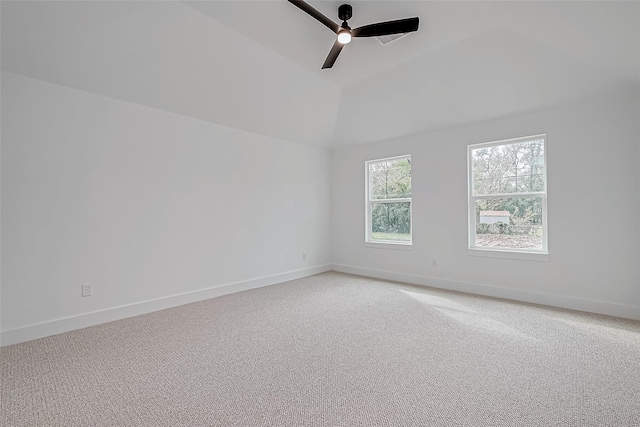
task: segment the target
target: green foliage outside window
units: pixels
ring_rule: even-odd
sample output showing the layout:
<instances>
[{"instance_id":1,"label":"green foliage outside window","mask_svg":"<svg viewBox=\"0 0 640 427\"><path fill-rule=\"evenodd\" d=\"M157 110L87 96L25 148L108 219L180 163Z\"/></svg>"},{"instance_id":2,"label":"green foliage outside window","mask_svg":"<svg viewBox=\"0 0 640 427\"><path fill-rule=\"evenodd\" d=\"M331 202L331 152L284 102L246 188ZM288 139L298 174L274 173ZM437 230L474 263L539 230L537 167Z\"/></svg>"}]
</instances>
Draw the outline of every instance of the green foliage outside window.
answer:
<instances>
[{"instance_id":1,"label":"green foliage outside window","mask_svg":"<svg viewBox=\"0 0 640 427\"><path fill-rule=\"evenodd\" d=\"M409 158L401 158L369 163L369 196L371 203L371 224L372 238L376 240L410 240L411 224L411 212L410 201L396 199L411 199L411 163Z\"/></svg>"},{"instance_id":2,"label":"green foliage outside window","mask_svg":"<svg viewBox=\"0 0 640 427\"><path fill-rule=\"evenodd\" d=\"M374 203L372 209L372 233L385 233L406 234L410 234L410 205L407 201L402 203Z\"/></svg>"}]
</instances>

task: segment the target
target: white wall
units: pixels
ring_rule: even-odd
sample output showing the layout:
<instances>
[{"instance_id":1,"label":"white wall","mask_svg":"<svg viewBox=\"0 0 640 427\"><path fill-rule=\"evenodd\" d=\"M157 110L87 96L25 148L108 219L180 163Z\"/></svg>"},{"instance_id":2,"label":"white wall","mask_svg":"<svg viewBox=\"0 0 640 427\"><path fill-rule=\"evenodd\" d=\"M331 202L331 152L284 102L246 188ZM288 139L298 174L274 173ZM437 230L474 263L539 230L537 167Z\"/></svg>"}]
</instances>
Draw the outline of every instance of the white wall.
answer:
<instances>
[{"instance_id":1,"label":"white wall","mask_svg":"<svg viewBox=\"0 0 640 427\"><path fill-rule=\"evenodd\" d=\"M3 72L2 77L2 333L3 345L214 295L201 290L232 284L225 292L276 282L325 270L330 260L330 177L330 157L328 151L305 147L142 106ZM191 292L188 296L135 307L129 305ZM80 298L81 283L93 284L93 297Z\"/></svg>"},{"instance_id":2,"label":"white wall","mask_svg":"<svg viewBox=\"0 0 640 427\"><path fill-rule=\"evenodd\" d=\"M640 273L638 267L640 256L640 179L638 161L640 134L637 124L640 114L640 97L633 93L453 129L339 150L332 153L332 217L333 259L338 270L502 297L604 313L640 319ZM467 254L467 171L466 146L471 144L531 135L547 132L549 261L532 261L472 256ZM413 222L413 251L364 247L364 161L403 154L412 154ZM605 223L597 220L614 216L616 221ZM431 264L432 259L437 260L435 269Z\"/></svg>"}]
</instances>

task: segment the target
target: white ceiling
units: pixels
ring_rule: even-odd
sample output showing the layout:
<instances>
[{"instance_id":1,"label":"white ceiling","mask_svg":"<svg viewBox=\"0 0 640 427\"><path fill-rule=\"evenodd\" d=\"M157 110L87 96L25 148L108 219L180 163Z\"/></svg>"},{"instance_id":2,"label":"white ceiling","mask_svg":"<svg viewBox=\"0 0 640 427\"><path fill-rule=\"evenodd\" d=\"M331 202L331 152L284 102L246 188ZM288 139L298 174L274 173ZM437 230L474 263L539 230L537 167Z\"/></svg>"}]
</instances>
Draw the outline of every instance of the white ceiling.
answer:
<instances>
[{"instance_id":1,"label":"white ceiling","mask_svg":"<svg viewBox=\"0 0 640 427\"><path fill-rule=\"evenodd\" d=\"M356 39L344 48L333 69L320 70L335 37L328 29L286 1L150 1L19 2L1 1L2 70L306 145L334 147L371 142L545 108L617 91L640 88L640 2L509 2L353 1L351 28L386 20L420 16L420 31L383 46L375 39ZM338 1L308 0L311 5L337 22Z\"/></svg>"}]
</instances>

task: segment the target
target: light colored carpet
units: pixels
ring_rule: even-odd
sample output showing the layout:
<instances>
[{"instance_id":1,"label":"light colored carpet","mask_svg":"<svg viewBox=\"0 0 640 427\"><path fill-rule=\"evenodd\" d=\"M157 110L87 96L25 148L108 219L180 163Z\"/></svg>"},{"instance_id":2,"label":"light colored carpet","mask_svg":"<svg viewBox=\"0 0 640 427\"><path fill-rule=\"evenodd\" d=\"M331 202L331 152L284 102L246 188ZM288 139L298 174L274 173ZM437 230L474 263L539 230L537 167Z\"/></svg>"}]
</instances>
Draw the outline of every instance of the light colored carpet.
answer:
<instances>
[{"instance_id":1,"label":"light colored carpet","mask_svg":"<svg viewBox=\"0 0 640 427\"><path fill-rule=\"evenodd\" d=\"M475 426L640 426L640 322L516 303L394 283L331 272L299 280L222 297L11 346L1 348L1 426Z\"/></svg>"}]
</instances>

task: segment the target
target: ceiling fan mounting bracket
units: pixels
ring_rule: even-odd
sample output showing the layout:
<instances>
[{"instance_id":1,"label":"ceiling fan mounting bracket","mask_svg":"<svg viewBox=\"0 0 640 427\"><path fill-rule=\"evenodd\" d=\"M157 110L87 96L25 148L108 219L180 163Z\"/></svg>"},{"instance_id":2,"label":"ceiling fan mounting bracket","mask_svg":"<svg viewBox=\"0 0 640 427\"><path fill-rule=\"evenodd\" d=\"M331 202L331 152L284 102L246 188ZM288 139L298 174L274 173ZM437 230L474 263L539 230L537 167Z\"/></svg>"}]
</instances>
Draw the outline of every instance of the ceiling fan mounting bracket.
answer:
<instances>
[{"instance_id":1,"label":"ceiling fan mounting bracket","mask_svg":"<svg viewBox=\"0 0 640 427\"><path fill-rule=\"evenodd\" d=\"M345 21L349 20L352 16L352 6L348 4L344 4L338 7L338 16L340 20Z\"/></svg>"}]
</instances>

